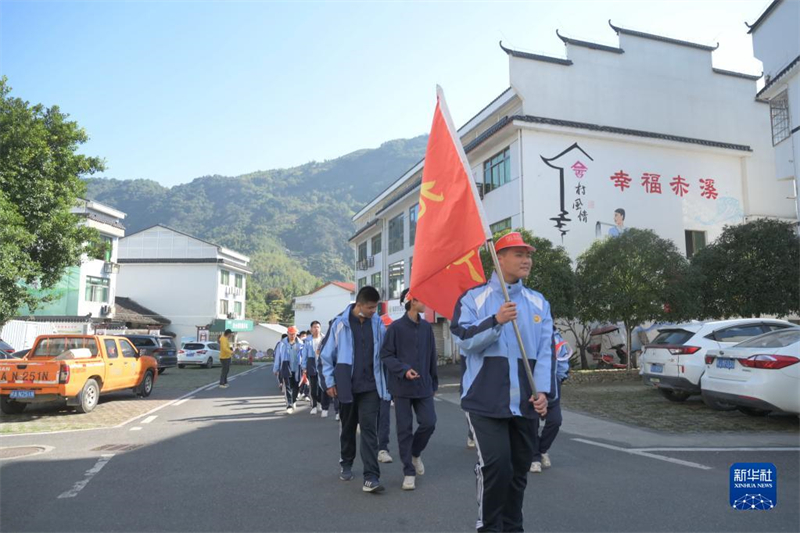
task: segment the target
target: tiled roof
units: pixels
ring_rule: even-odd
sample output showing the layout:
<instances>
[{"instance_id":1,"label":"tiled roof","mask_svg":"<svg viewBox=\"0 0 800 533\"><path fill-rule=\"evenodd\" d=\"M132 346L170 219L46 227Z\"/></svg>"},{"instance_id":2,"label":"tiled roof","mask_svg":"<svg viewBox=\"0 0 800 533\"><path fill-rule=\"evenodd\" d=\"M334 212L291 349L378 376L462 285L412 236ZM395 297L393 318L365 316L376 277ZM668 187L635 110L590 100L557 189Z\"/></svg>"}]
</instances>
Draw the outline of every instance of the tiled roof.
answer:
<instances>
[{"instance_id":1,"label":"tiled roof","mask_svg":"<svg viewBox=\"0 0 800 533\"><path fill-rule=\"evenodd\" d=\"M313 294L331 285L333 285L348 291L352 293L356 293L356 288L355 284L347 282L328 282L314 290L306 296Z\"/></svg>"},{"instance_id":2,"label":"tiled roof","mask_svg":"<svg viewBox=\"0 0 800 533\"><path fill-rule=\"evenodd\" d=\"M719 43L714 47L667 37L628 29L614 26L609 19L608 24L618 34L625 34L648 39L679 45L698 49L708 51L714 51L719 47Z\"/></svg>"},{"instance_id":3,"label":"tiled roof","mask_svg":"<svg viewBox=\"0 0 800 533\"><path fill-rule=\"evenodd\" d=\"M712 68L713 72L719 74L736 77L742 78L744 79L756 81L760 79L764 75L753 75L737 72L720 69L716 68Z\"/></svg>"},{"instance_id":4,"label":"tiled roof","mask_svg":"<svg viewBox=\"0 0 800 533\"><path fill-rule=\"evenodd\" d=\"M114 306L114 320L127 323L146 324L152 324L157 323L163 325L167 325L172 324L170 320L155 312L139 304L130 298L116 296Z\"/></svg>"},{"instance_id":5,"label":"tiled roof","mask_svg":"<svg viewBox=\"0 0 800 533\"><path fill-rule=\"evenodd\" d=\"M249 274L254 272L249 268L225 259L217 258L123 258L117 260L119 264L188 264L209 263L220 264L237 268Z\"/></svg>"},{"instance_id":6,"label":"tiled roof","mask_svg":"<svg viewBox=\"0 0 800 533\"><path fill-rule=\"evenodd\" d=\"M566 37L561 35L557 29L556 33L559 39L566 44L583 47L595 50L610 52L620 54L624 53L624 50L618 47L614 47L597 43L579 40Z\"/></svg>"},{"instance_id":7,"label":"tiled roof","mask_svg":"<svg viewBox=\"0 0 800 533\"><path fill-rule=\"evenodd\" d=\"M756 96L757 98L764 93L776 83L780 79L785 75L792 69L800 63L800 55L799 55L776 75L770 79L770 81L760 90Z\"/></svg>"},{"instance_id":8,"label":"tiled roof","mask_svg":"<svg viewBox=\"0 0 800 533\"><path fill-rule=\"evenodd\" d=\"M525 52L515 50L507 48L502 45L502 41L499 42L501 49L511 56L526 59L546 62L568 66L573 64L572 60L566 59L558 58Z\"/></svg>"},{"instance_id":9,"label":"tiled roof","mask_svg":"<svg viewBox=\"0 0 800 533\"><path fill-rule=\"evenodd\" d=\"M511 122L511 119L507 116L505 116L482 133L475 139L463 147L466 154L469 153L480 145Z\"/></svg>"},{"instance_id":10,"label":"tiled roof","mask_svg":"<svg viewBox=\"0 0 800 533\"><path fill-rule=\"evenodd\" d=\"M783 0L774 0L759 17L752 25L745 23L745 24L749 29L747 33L750 34L758 28L768 17L781 2Z\"/></svg>"}]
</instances>

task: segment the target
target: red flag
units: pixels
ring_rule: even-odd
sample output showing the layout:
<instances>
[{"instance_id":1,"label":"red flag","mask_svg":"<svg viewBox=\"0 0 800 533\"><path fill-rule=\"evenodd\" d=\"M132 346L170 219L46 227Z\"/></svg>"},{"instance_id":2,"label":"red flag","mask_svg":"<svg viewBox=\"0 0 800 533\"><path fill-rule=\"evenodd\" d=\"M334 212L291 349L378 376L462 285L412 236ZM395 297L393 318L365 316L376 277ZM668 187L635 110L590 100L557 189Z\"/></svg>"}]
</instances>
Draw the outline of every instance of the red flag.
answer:
<instances>
[{"instance_id":1,"label":"red flag","mask_svg":"<svg viewBox=\"0 0 800 533\"><path fill-rule=\"evenodd\" d=\"M479 247L491 238L486 219L463 147L451 120L441 87L437 87L437 104L427 148L420 192L419 209L410 286L413 296L441 315L451 319L457 299L468 289L486 282L479 253Z\"/></svg>"}]
</instances>

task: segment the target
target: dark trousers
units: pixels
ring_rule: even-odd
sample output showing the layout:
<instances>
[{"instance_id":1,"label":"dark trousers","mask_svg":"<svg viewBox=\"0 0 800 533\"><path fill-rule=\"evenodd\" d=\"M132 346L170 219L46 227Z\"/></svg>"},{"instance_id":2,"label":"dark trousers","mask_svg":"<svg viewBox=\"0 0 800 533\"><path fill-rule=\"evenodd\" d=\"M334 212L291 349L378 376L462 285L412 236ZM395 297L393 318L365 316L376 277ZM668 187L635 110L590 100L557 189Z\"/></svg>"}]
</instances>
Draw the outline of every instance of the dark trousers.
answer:
<instances>
[{"instance_id":1,"label":"dark trousers","mask_svg":"<svg viewBox=\"0 0 800 533\"><path fill-rule=\"evenodd\" d=\"M541 462L542 454L547 453L559 432L562 421L562 416L560 406L560 398L548 404L547 413L544 423L541 436L539 436L539 426L541 422L538 418L534 421L534 454L533 461L537 461Z\"/></svg>"},{"instance_id":2,"label":"dark trousers","mask_svg":"<svg viewBox=\"0 0 800 533\"><path fill-rule=\"evenodd\" d=\"M311 399L312 403L312 408L316 408L321 401L321 390L319 387L319 379L318 375L308 375L309 386Z\"/></svg>"},{"instance_id":3,"label":"dark trousers","mask_svg":"<svg viewBox=\"0 0 800 533\"><path fill-rule=\"evenodd\" d=\"M380 471L377 459L378 448L377 425L381 401L377 391L358 393L353 394L353 403L341 403L341 427L340 440L341 454L340 465L344 468L352 468L356 453L356 428L360 425L360 436L361 457L364 468L363 473L364 480L378 481L380 477Z\"/></svg>"},{"instance_id":4,"label":"dark trousers","mask_svg":"<svg viewBox=\"0 0 800 533\"><path fill-rule=\"evenodd\" d=\"M390 431L390 423L391 401L387 401L381 400L378 422L378 449L389 451Z\"/></svg>"},{"instance_id":5,"label":"dark trousers","mask_svg":"<svg viewBox=\"0 0 800 533\"><path fill-rule=\"evenodd\" d=\"M321 407L323 411L328 411L331 404L333 404L335 412L339 414L340 407L340 403L338 398L332 398L327 395L326 391L321 391Z\"/></svg>"},{"instance_id":6,"label":"dark trousers","mask_svg":"<svg viewBox=\"0 0 800 533\"><path fill-rule=\"evenodd\" d=\"M292 407L296 401L298 396L299 390L299 386L294 374L289 377L283 379L285 397L287 404L287 408Z\"/></svg>"},{"instance_id":7,"label":"dark trousers","mask_svg":"<svg viewBox=\"0 0 800 533\"><path fill-rule=\"evenodd\" d=\"M227 358L224 359L220 358L221 366L221 372L219 385L226 385L228 382L227 377L230 369L231 359Z\"/></svg>"},{"instance_id":8,"label":"dark trousers","mask_svg":"<svg viewBox=\"0 0 800 533\"><path fill-rule=\"evenodd\" d=\"M405 476L412 476L416 474L412 461L412 457L419 457L427 445L435 429L436 416L433 397L417 399L394 397L399 452L403 465L403 471ZM412 409L416 416L418 426L416 432L413 432L413 418Z\"/></svg>"},{"instance_id":9,"label":"dark trousers","mask_svg":"<svg viewBox=\"0 0 800 533\"><path fill-rule=\"evenodd\" d=\"M466 413L475 437L478 462L475 468L477 480L478 516L476 527L479 532L488 531L523 532L523 516L522 509L528 473L533 457L533 442L534 420L522 417L500 418L490 418L470 413Z\"/></svg>"}]
</instances>

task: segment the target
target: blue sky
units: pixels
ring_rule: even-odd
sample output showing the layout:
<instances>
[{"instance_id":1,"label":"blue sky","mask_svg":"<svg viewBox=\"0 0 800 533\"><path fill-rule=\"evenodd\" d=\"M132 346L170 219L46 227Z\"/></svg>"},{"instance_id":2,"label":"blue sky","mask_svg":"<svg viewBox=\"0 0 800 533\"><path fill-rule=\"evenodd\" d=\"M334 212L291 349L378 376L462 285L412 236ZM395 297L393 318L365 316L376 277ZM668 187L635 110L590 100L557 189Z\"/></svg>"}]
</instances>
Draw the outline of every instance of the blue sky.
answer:
<instances>
[{"instance_id":1,"label":"blue sky","mask_svg":"<svg viewBox=\"0 0 800 533\"><path fill-rule=\"evenodd\" d=\"M170 186L210 174L233 175L330 159L393 139L426 133L430 126L437 83L443 86L456 124L461 125L508 86L508 59L498 46L498 40L514 48L563 57L564 46L554 33L614 45L618 38L606 23L708 44L721 43L713 57L714 67L759 74L762 65L752 57L752 44L743 22L754 22L770 0L708 1L413 2L123 1L46 2L0 0L0 72L8 77L14 95L34 103L59 106L87 130L91 138L81 151L106 158L106 176L122 179L149 178Z\"/></svg>"}]
</instances>

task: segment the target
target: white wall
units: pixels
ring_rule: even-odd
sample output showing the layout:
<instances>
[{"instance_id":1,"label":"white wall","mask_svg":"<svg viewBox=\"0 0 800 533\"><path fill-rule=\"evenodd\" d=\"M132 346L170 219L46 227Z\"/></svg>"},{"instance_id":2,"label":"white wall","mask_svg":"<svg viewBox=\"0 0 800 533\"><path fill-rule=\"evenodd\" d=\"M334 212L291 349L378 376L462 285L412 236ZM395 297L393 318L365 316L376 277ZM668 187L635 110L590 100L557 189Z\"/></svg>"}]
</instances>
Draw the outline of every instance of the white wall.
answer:
<instances>
[{"instance_id":1,"label":"white wall","mask_svg":"<svg viewBox=\"0 0 800 533\"><path fill-rule=\"evenodd\" d=\"M217 258L218 248L195 239L175 232L167 228L157 226L129 236L121 240L119 255L120 259L140 259L145 258L152 259Z\"/></svg>"},{"instance_id":2,"label":"white wall","mask_svg":"<svg viewBox=\"0 0 800 533\"><path fill-rule=\"evenodd\" d=\"M270 328L266 327L262 324L255 324L253 331L245 332L240 332L236 334L237 341L245 340L249 343L250 347L260 350L266 353L268 349L274 349L275 345L281 340L281 333Z\"/></svg>"},{"instance_id":3,"label":"white wall","mask_svg":"<svg viewBox=\"0 0 800 533\"><path fill-rule=\"evenodd\" d=\"M775 10L758 27L753 34L753 47L755 57L762 61L765 74L775 75L800 54L800 38L798 38L798 29L800 25L800 2L793 0L785 0L779 4Z\"/></svg>"},{"instance_id":4,"label":"white wall","mask_svg":"<svg viewBox=\"0 0 800 533\"><path fill-rule=\"evenodd\" d=\"M316 320L320 322L323 331L327 331L329 321L343 312L346 307L353 301L355 295L346 290L334 285L329 285L310 295L299 296L294 300L298 303L310 303L314 308L310 310L299 310L295 311L295 325L301 330L308 330L312 321Z\"/></svg>"}]
</instances>

